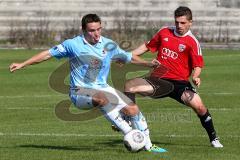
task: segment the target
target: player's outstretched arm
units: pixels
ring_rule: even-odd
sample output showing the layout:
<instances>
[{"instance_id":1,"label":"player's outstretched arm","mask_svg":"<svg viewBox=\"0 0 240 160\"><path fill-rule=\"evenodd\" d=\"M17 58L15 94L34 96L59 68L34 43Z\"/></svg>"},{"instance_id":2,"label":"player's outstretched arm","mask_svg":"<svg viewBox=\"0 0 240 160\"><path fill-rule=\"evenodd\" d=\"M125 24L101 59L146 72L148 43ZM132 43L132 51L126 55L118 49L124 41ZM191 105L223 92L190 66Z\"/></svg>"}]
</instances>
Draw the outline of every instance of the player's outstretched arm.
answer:
<instances>
[{"instance_id":1,"label":"player's outstretched arm","mask_svg":"<svg viewBox=\"0 0 240 160\"><path fill-rule=\"evenodd\" d=\"M43 51L37 54L23 62L19 63L12 63L9 67L10 72L13 72L22 68L27 67L25 66L36 64L42 62L51 58L52 57L48 50L44 51Z\"/></svg>"},{"instance_id":2,"label":"player's outstretched arm","mask_svg":"<svg viewBox=\"0 0 240 160\"><path fill-rule=\"evenodd\" d=\"M160 64L160 62L158 60L154 59L152 61L148 61L143 59L139 56L133 54L132 57L131 63L139 65L142 65L148 67L154 68L159 66Z\"/></svg>"},{"instance_id":3,"label":"player's outstretched arm","mask_svg":"<svg viewBox=\"0 0 240 160\"><path fill-rule=\"evenodd\" d=\"M139 56L143 54L148 51L148 48L147 48L145 43L141 45L137 48L132 51L132 54L135 55Z\"/></svg>"},{"instance_id":4,"label":"player's outstretched arm","mask_svg":"<svg viewBox=\"0 0 240 160\"><path fill-rule=\"evenodd\" d=\"M149 67L158 67L160 65L159 61L158 61L155 59L151 61L147 61L141 58L140 56L149 50L147 49L149 48L147 48L145 43L141 45L137 48L132 51L133 56L132 59L132 63L134 64L138 64Z\"/></svg>"}]
</instances>

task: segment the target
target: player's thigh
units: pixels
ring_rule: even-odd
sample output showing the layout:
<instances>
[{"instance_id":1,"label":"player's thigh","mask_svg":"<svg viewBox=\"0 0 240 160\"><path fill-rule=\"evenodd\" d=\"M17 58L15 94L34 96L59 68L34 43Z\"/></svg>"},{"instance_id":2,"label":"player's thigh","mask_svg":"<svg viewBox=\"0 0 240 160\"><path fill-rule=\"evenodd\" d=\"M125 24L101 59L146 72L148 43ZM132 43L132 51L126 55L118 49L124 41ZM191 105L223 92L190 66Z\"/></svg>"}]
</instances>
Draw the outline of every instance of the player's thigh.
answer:
<instances>
[{"instance_id":1,"label":"player's thigh","mask_svg":"<svg viewBox=\"0 0 240 160\"><path fill-rule=\"evenodd\" d=\"M70 92L70 97L75 106L81 109L86 109L94 107L103 106L107 104L108 102L108 100L104 92L99 89L95 89L80 87L75 90L76 89L72 89Z\"/></svg>"},{"instance_id":2,"label":"player's thigh","mask_svg":"<svg viewBox=\"0 0 240 160\"><path fill-rule=\"evenodd\" d=\"M81 109L89 109L95 106L99 106L102 107L107 104L110 103L113 108L115 108L120 111L122 108L126 107L133 102L126 96L121 92L109 86L108 87L96 89L91 89L81 88L75 91L76 90L72 90L70 93L70 97L75 106Z\"/></svg>"},{"instance_id":3,"label":"player's thigh","mask_svg":"<svg viewBox=\"0 0 240 160\"><path fill-rule=\"evenodd\" d=\"M206 108L202 101L201 97L196 93L190 90L185 90L182 95L181 97L184 103L188 106L192 108L195 112L200 113L198 114L204 113L206 112Z\"/></svg>"},{"instance_id":4,"label":"player's thigh","mask_svg":"<svg viewBox=\"0 0 240 160\"><path fill-rule=\"evenodd\" d=\"M111 87L107 87L109 88L103 89L108 92L106 93L111 93L111 95L106 94L107 96L107 97L112 105L113 107L114 105L116 109L122 112L126 115L130 115L132 116L136 115L139 111L139 110L138 106L134 103L133 103L131 99L130 99L124 94L120 91Z\"/></svg>"},{"instance_id":5,"label":"player's thigh","mask_svg":"<svg viewBox=\"0 0 240 160\"><path fill-rule=\"evenodd\" d=\"M110 87L103 88L100 90L104 93L110 104L119 110L120 110L125 107L127 107L130 103L131 105L132 101L120 91L117 90L109 86Z\"/></svg>"},{"instance_id":6,"label":"player's thigh","mask_svg":"<svg viewBox=\"0 0 240 160\"><path fill-rule=\"evenodd\" d=\"M128 80L125 85L125 91L127 92L138 93L144 95L148 95L153 93L154 89L145 79L141 78L137 78L129 80Z\"/></svg>"}]
</instances>

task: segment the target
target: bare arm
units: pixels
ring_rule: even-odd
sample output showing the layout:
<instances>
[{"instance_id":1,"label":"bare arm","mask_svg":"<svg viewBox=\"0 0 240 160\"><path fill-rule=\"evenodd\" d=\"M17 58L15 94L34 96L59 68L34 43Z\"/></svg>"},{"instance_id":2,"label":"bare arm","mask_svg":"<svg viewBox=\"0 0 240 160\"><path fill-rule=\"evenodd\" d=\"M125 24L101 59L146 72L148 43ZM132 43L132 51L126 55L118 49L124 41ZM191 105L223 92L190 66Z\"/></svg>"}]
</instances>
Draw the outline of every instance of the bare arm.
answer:
<instances>
[{"instance_id":1,"label":"bare arm","mask_svg":"<svg viewBox=\"0 0 240 160\"><path fill-rule=\"evenodd\" d=\"M193 84L197 86L198 88L200 86L201 82L200 76L201 72L202 69L199 67L195 67L192 75L192 80Z\"/></svg>"},{"instance_id":2,"label":"bare arm","mask_svg":"<svg viewBox=\"0 0 240 160\"><path fill-rule=\"evenodd\" d=\"M148 51L148 49L145 44L145 43L139 46L139 47L132 51L133 56L132 58L132 62L133 64L137 64L149 67L157 67L160 63L155 59L151 61L147 61L141 58L140 55L141 55Z\"/></svg>"},{"instance_id":3,"label":"bare arm","mask_svg":"<svg viewBox=\"0 0 240 160\"><path fill-rule=\"evenodd\" d=\"M10 72L13 72L22 68L27 67L25 66L36 64L47 60L51 58L52 57L49 52L48 50L44 51L43 51L37 54L23 62L19 63L12 63L9 67Z\"/></svg>"},{"instance_id":4,"label":"bare arm","mask_svg":"<svg viewBox=\"0 0 240 160\"><path fill-rule=\"evenodd\" d=\"M152 68L157 67L161 64L160 63L158 60L154 59L151 61L147 61L143 59L139 56L133 54L132 58L131 63L141 65L148 67L154 67Z\"/></svg>"},{"instance_id":5,"label":"bare arm","mask_svg":"<svg viewBox=\"0 0 240 160\"><path fill-rule=\"evenodd\" d=\"M137 55L138 56L143 54L148 51L148 48L147 48L145 43L141 45L137 48L132 51L133 56L134 55Z\"/></svg>"}]
</instances>

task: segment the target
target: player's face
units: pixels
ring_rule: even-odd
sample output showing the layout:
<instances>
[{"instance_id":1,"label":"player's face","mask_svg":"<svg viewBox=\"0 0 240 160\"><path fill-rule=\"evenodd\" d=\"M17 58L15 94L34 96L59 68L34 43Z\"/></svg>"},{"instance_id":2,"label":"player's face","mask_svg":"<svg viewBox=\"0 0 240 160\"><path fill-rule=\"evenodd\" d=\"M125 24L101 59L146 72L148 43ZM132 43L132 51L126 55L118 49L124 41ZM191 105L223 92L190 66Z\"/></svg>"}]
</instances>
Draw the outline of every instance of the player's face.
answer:
<instances>
[{"instance_id":1,"label":"player's face","mask_svg":"<svg viewBox=\"0 0 240 160\"><path fill-rule=\"evenodd\" d=\"M94 44L98 43L99 40L101 35L101 28L102 30L101 23L99 22L91 22L93 23L88 23L86 26L86 30L84 30L84 36L87 41L91 44Z\"/></svg>"},{"instance_id":2,"label":"player's face","mask_svg":"<svg viewBox=\"0 0 240 160\"><path fill-rule=\"evenodd\" d=\"M192 24L192 20L188 20L186 16L182 16L178 17L175 17L176 32L181 35L185 35L183 34L187 33L190 28Z\"/></svg>"}]
</instances>

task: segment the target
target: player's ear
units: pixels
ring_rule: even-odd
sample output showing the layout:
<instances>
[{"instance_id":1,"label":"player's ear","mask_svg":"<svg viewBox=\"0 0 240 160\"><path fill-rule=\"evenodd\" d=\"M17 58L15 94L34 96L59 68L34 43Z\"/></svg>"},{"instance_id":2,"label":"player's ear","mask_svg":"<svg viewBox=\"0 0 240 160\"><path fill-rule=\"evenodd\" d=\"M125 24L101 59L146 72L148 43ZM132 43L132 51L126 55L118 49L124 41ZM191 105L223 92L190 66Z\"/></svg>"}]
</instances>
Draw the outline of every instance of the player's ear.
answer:
<instances>
[{"instance_id":1,"label":"player's ear","mask_svg":"<svg viewBox=\"0 0 240 160\"><path fill-rule=\"evenodd\" d=\"M192 26L193 20L188 21L190 22L190 26Z\"/></svg>"}]
</instances>

